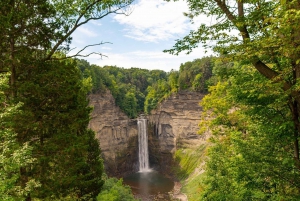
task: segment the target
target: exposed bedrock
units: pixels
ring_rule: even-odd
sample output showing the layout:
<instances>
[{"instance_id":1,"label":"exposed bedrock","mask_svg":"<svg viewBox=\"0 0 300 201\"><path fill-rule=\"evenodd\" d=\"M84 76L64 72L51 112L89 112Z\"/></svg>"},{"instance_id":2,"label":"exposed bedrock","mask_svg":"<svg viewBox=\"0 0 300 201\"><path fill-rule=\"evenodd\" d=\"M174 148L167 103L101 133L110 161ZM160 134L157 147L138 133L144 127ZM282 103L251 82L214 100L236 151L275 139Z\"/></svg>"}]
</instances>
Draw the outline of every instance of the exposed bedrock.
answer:
<instances>
[{"instance_id":1,"label":"exposed bedrock","mask_svg":"<svg viewBox=\"0 0 300 201\"><path fill-rule=\"evenodd\" d=\"M150 153L150 159L153 163L157 161L156 165L164 172L170 172L173 164L173 155L176 150L183 147L191 146L195 144L204 143L205 137L196 133L199 129L199 125L202 109L199 103L204 96L204 94L195 92L181 91L176 94L172 94L169 98L165 100L154 110L148 115L149 125L149 141L154 141L149 143ZM152 152L155 155L151 155Z\"/></svg>"},{"instance_id":2,"label":"exposed bedrock","mask_svg":"<svg viewBox=\"0 0 300 201\"><path fill-rule=\"evenodd\" d=\"M148 132L149 158L151 167L168 173L174 163L173 159L173 155L176 150L180 148L204 142L204 137L197 134L202 108L198 105L204 95L196 92L191 92L184 91L171 95L168 99L164 100L160 105L147 116L148 122ZM94 109L91 115L89 127L96 132L96 138L99 140L106 171L110 176L123 176L127 174L138 170L138 138L137 121L128 118L115 104L115 100L109 91L101 94L93 94L89 95L90 104Z\"/></svg>"},{"instance_id":3,"label":"exposed bedrock","mask_svg":"<svg viewBox=\"0 0 300 201\"><path fill-rule=\"evenodd\" d=\"M115 104L115 100L109 91L99 94L93 94L89 95L90 105L94 108L91 115L91 119L89 125L90 128L95 131L97 140L99 140L106 171L109 175L116 176L121 176L133 172L137 170L137 163L138 159L137 154L138 147L137 146L137 124L136 120L132 120L125 115Z\"/></svg>"}]
</instances>

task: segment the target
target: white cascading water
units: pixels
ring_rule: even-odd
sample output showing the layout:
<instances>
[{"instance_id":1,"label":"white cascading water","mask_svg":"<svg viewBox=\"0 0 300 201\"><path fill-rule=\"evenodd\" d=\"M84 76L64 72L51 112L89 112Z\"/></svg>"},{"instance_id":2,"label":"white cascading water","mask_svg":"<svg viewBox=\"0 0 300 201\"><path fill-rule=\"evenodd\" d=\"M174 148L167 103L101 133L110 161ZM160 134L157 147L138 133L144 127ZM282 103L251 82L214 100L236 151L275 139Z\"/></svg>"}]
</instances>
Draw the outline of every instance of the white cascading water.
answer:
<instances>
[{"instance_id":1,"label":"white cascading water","mask_svg":"<svg viewBox=\"0 0 300 201\"><path fill-rule=\"evenodd\" d=\"M148 147L148 143L147 124L147 119L145 119L141 117L141 118L138 119L138 133L139 151L139 172L146 172L150 171L149 166L149 160Z\"/></svg>"}]
</instances>

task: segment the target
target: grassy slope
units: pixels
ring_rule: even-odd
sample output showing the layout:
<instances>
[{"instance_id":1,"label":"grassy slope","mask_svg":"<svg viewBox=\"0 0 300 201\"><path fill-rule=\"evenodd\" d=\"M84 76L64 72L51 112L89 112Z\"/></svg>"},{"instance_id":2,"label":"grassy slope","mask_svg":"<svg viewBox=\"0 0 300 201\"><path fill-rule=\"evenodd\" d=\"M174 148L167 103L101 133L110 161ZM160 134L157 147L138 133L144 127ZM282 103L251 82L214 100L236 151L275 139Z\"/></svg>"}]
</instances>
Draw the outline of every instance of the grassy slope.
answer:
<instances>
[{"instance_id":1,"label":"grassy slope","mask_svg":"<svg viewBox=\"0 0 300 201\"><path fill-rule=\"evenodd\" d=\"M204 143L206 144L201 144L194 147L183 148L176 151L175 155L175 159L178 164L179 164L178 168L176 168L175 173L176 171L177 178L179 178L183 186L182 190L181 191L187 195L189 200L190 201L194 201L199 200L199 193L201 193L202 189L202 180L205 175L203 174L204 172L205 161L207 148L208 148L208 143Z\"/></svg>"}]
</instances>

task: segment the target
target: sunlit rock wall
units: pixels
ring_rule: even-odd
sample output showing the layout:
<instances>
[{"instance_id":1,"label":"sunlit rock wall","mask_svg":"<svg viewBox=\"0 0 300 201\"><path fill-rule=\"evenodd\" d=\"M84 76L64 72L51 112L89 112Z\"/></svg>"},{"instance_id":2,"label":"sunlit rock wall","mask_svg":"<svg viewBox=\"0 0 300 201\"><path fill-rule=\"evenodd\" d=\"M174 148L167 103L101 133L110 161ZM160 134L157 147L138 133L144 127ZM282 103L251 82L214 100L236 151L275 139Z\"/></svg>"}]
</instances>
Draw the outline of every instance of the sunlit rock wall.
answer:
<instances>
[{"instance_id":1,"label":"sunlit rock wall","mask_svg":"<svg viewBox=\"0 0 300 201\"><path fill-rule=\"evenodd\" d=\"M199 129L200 116L201 116L202 109L199 103L205 95L200 93L194 92L183 91L172 95L161 103L158 108L152 111L150 115L148 115L149 123L153 126L154 133L159 142L160 152L173 153L175 152L177 148L189 146L200 142L205 140L205 136L198 135L197 132Z\"/></svg>"},{"instance_id":2,"label":"sunlit rock wall","mask_svg":"<svg viewBox=\"0 0 300 201\"><path fill-rule=\"evenodd\" d=\"M137 124L136 120L131 120L115 105L115 101L113 97L109 91L105 91L107 92L97 94L93 94L89 95L90 106L94 107L93 108L89 125L90 128L96 132L96 138L100 141L100 146L104 160L106 171L109 175L117 176L121 176L134 171L137 170L137 149L138 151L137 142Z\"/></svg>"}]
</instances>

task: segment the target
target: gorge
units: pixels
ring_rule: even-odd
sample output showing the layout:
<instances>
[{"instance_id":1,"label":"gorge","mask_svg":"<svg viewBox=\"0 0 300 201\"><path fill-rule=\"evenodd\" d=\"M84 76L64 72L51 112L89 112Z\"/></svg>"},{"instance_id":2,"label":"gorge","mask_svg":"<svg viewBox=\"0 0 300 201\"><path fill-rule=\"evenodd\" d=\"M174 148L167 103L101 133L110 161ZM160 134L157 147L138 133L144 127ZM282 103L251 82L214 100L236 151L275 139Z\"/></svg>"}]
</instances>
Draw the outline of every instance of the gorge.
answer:
<instances>
[{"instance_id":1,"label":"gorge","mask_svg":"<svg viewBox=\"0 0 300 201\"><path fill-rule=\"evenodd\" d=\"M114 99L110 92L108 91L103 94L92 94L89 96L90 104L94 109L91 116L89 127L95 131L97 140L99 140L106 171L109 176L124 177L137 172L148 168L146 160L139 165L138 146L138 131L144 129L148 129L148 140L149 150L144 152L149 152L149 167L157 171L161 172L168 177L172 177L172 168L175 165L174 156L175 151L181 148L186 147L205 142L205 136L201 136L197 134L198 126L202 109L199 104L204 95L197 92L185 91L181 91L176 94L173 94L165 100L154 110L149 115L142 117L144 119L129 119L115 104ZM146 124L147 117L147 128L138 128L138 125Z\"/></svg>"}]
</instances>

